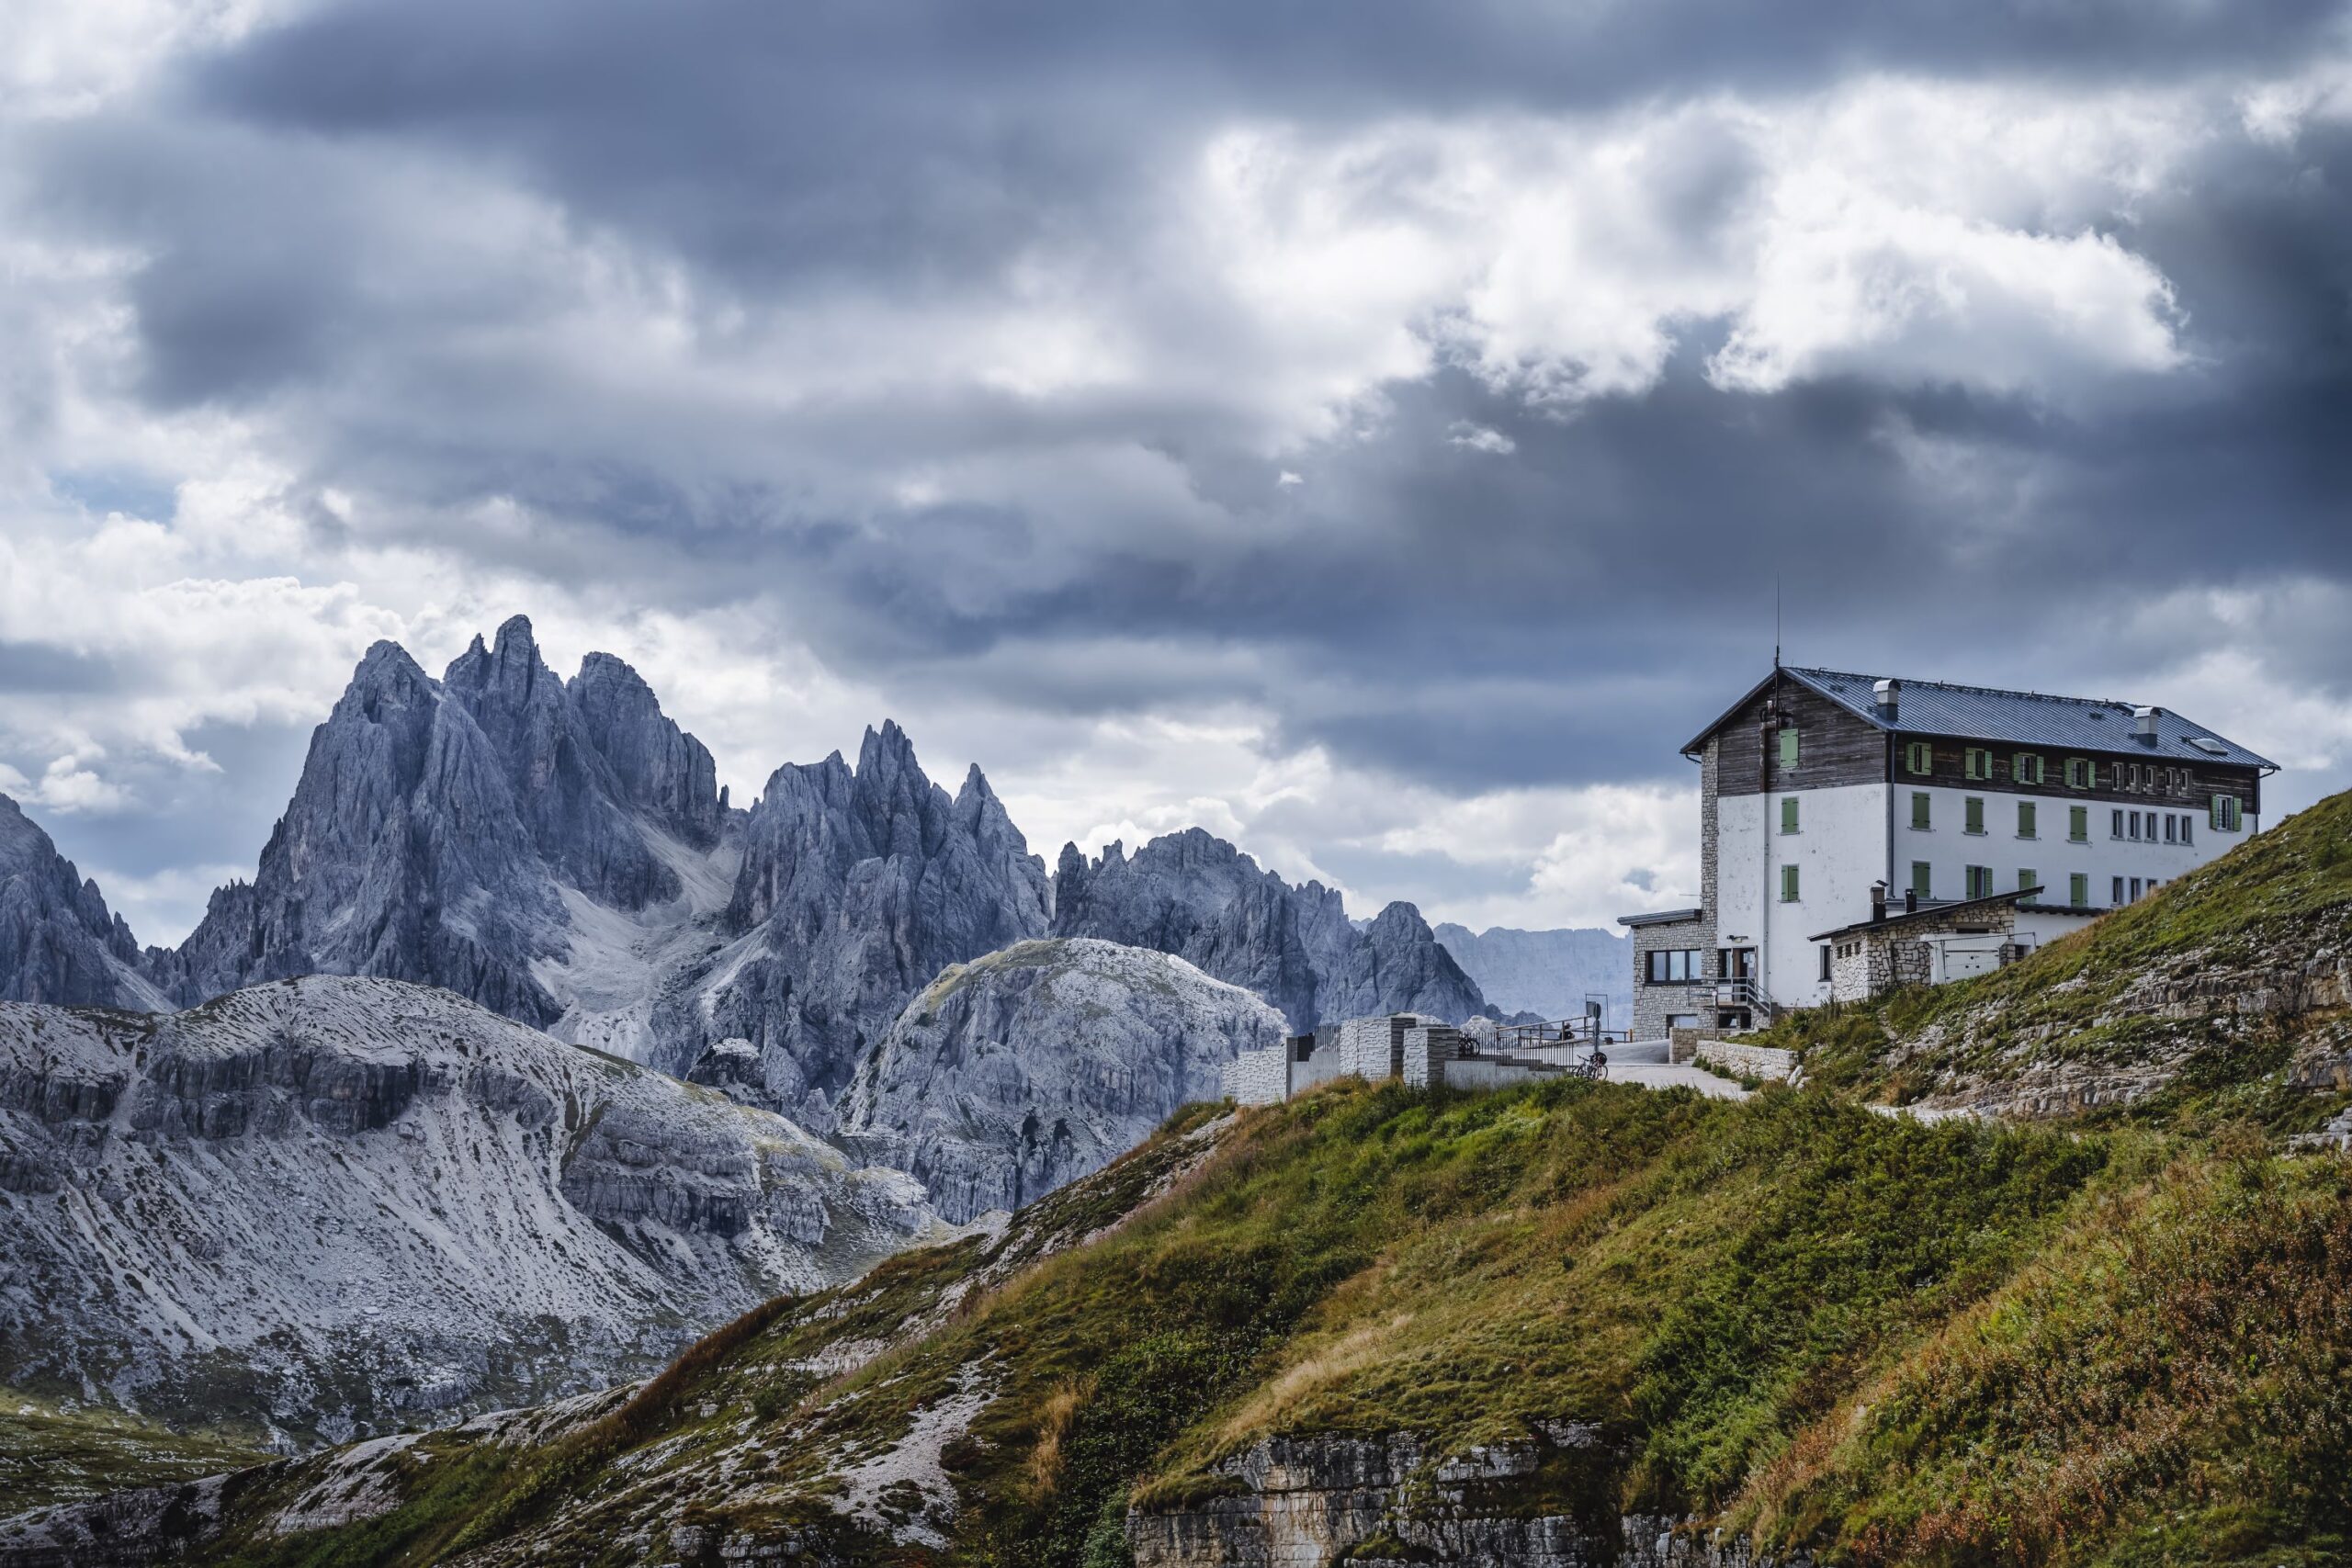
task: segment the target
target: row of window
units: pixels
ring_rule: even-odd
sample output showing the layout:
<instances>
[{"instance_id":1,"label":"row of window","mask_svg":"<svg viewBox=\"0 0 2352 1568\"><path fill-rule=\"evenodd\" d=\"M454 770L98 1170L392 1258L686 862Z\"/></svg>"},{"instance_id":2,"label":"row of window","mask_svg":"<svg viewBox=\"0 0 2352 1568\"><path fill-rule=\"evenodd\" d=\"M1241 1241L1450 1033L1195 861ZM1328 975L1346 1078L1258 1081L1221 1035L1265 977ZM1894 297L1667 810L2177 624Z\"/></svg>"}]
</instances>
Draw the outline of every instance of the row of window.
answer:
<instances>
[{"instance_id":1,"label":"row of window","mask_svg":"<svg viewBox=\"0 0 2352 1568\"><path fill-rule=\"evenodd\" d=\"M2160 879L2116 876L2111 879L2111 903L2118 905L2135 900L2161 885ZM1964 868L1964 897L1971 899L1991 897L1996 891L1994 868L1972 865ZM1922 902L1935 897L1930 862L1911 862L1911 890ZM2076 908L2091 905L2090 877L2086 874L2077 873L2069 874L2066 903ZM2032 868L2018 869L2016 886L2022 889L2042 886L2039 872Z\"/></svg>"},{"instance_id":2,"label":"row of window","mask_svg":"<svg viewBox=\"0 0 2352 1568\"><path fill-rule=\"evenodd\" d=\"M2186 768L2116 761L2109 763L2109 788L2131 793L2179 793L2193 787L2193 773ZM2040 785L2046 782L2046 760L2037 752L2018 751L2008 759L2008 777L2017 784ZM1963 777L1990 782L1998 776L2000 761L1991 748L1971 747L1963 750ZM2064 760L2062 776L2067 788L2088 790L2098 785L2099 764L2094 759L2073 757ZM1934 770L1934 746L1928 741L1914 741L1905 744L1905 771L1915 776L1930 776ZM1794 726L1784 726L1776 732L1778 766L1785 771L1797 768L1801 752L1800 732Z\"/></svg>"},{"instance_id":3,"label":"row of window","mask_svg":"<svg viewBox=\"0 0 2352 1568\"><path fill-rule=\"evenodd\" d=\"M2193 815L2185 813L2116 809L2111 812L2111 838L2187 844L2194 842ZM2242 803L2233 795L2215 795L2209 805L2209 823L2217 830L2234 833L2242 827ZM1933 796L1928 792L1912 792L1910 798L1910 828L1926 832L1933 828ZM1981 836L1986 832L1984 798L1963 797L1963 833ZM2030 800L2015 803L2017 838L2038 838L2038 805ZM2068 840L2076 842L2088 842L2088 807L2068 807ZM1781 802L1781 832L1793 835L1801 830L1800 798L1789 795Z\"/></svg>"}]
</instances>

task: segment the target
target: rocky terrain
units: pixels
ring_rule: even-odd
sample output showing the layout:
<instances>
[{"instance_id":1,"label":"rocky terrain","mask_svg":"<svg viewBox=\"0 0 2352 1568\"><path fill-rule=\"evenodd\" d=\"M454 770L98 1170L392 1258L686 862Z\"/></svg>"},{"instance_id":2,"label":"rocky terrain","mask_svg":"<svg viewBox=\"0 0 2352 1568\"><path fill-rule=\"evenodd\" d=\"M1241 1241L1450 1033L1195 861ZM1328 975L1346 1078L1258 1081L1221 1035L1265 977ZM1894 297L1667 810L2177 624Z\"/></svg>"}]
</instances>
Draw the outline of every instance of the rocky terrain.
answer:
<instances>
[{"instance_id":1,"label":"rocky terrain","mask_svg":"<svg viewBox=\"0 0 2352 1568\"><path fill-rule=\"evenodd\" d=\"M1138 1142L1181 1105L1222 1098L1221 1069L1240 1052L1280 1043L1285 1031L1283 1017L1253 993L1212 979L1179 957L1091 939L1030 941L945 970L908 1005L859 1071L842 1104L842 1132L862 1159L907 1169L923 1181L944 1217L960 1223L995 1208L1013 1209L1102 1166Z\"/></svg>"},{"instance_id":2,"label":"rocky terrain","mask_svg":"<svg viewBox=\"0 0 2352 1568\"><path fill-rule=\"evenodd\" d=\"M245 987L184 1013L141 1014L0 1003L0 1383L97 1399L176 1421L230 1422L295 1443L445 1421L469 1411L595 1388L652 1371L697 1332L778 1292L818 1290L931 1233L936 1223L916 1182L896 1171L865 1171L786 1120L523 1027L442 991L381 979L319 976Z\"/></svg>"},{"instance_id":3,"label":"rocky terrain","mask_svg":"<svg viewBox=\"0 0 2352 1568\"><path fill-rule=\"evenodd\" d=\"M1440 923L1433 935L1480 989L1493 1010L1502 1014L1533 1013L1549 1021L1581 1014L1588 997L1597 994L1606 999L1609 1027L1623 1027L1631 1019L1633 965L1630 939L1621 932L1594 929L1526 931L1495 926L1477 933L1459 924Z\"/></svg>"},{"instance_id":4,"label":"rocky terrain","mask_svg":"<svg viewBox=\"0 0 2352 1568\"><path fill-rule=\"evenodd\" d=\"M1054 882L1053 934L1095 938L1173 953L1216 978L1250 989L1278 1007L1296 1032L1310 1032L1320 1022L1410 1010L1458 1022L1487 1010L1487 1000L1410 904L1394 903L1361 929L1348 919L1341 895L1315 882L1295 888L1227 842L1194 829L1152 840L1130 857L1117 841L1091 863L1071 844L1062 850Z\"/></svg>"},{"instance_id":5,"label":"rocky terrain","mask_svg":"<svg viewBox=\"0 0 2352 1568\"><path fill-rule=\"evenodd\" d=\"M647 1383L545 1408L26 1516L0 1525L0 1568L66 1562L642 1564L1018 1562L1064 1568L1356 1563L1695 1568L1989 1562L2311 1563L2339 1560L2352 1527L2352 1484L2340 1461L2352 1415L2352 1165L2171 1133L1887 1117L1815 1090L1771 1089L1742 1103L1569 1081L1451 1101L1342 1080L1290 1103L1232 1113L1194 1106L1125 1157L951 1245L901 1253L854 1284L746 1313Z\"/></svg>"},{"instance_id":6,"label":"rocky terrain","mask_svg":"<svg viewBox=\"0 0 2352 1568\"><path fill-rule=\"evenodd\" d=\"M51 838L7 796L0 795L0 974L7 998L62 1005L151 1009L167 1002L141 971L141 955L126 923L109 912L96 883L82 878L73 863L59 855Z\"/></svg>"}]
</instances>

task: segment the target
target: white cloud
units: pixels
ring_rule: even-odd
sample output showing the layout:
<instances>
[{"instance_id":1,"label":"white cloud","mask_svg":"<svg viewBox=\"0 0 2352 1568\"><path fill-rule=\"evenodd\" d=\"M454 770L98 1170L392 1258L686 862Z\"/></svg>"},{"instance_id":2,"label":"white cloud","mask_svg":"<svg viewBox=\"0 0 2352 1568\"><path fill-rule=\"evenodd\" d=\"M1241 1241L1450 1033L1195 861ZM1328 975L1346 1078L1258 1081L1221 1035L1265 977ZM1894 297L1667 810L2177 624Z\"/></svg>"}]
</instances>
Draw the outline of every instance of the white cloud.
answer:
<instances>
[{"instance_id":1,"label":"white cloud","mask_svg":"<svg viewBox=\"0 0 2352 1568\"><path fill-rule=\"evenodd\" d=\"M1458 422L1449 429L1448 439L1451 445L1479 453L1498 456L1507 456L1516 452L1516 443L1500 432L1466 422Z\"/></svg>"}]
</instances>

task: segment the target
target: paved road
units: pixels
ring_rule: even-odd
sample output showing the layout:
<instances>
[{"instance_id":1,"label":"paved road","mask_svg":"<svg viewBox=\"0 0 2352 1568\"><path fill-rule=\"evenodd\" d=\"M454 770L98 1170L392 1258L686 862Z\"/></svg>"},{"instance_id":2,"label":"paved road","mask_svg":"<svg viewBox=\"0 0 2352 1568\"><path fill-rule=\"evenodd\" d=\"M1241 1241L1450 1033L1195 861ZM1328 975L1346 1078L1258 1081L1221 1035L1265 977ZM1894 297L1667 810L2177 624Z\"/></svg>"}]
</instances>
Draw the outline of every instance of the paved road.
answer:
<instances>
[{"instance_id":1,"label":"paved road","mask_svg":"<svg viewBox=\"0 0 2352 1568\"><path fill-rule=\"evenodd\" d=\"M1713 1099L1745 1100L1748 1092L1736 1082L1690 1065L1669 1065L1668 1041L1660 1040L1623 1043L1607 1048L1609 1079L1613 1082L1629 1083L1649 1088L1688 1087ZM1558 1062L1581 1061L1589 1054L1584 1046L1555 1046L1511 1051L1512 1056Z\"/></svg>"}]
</instances>

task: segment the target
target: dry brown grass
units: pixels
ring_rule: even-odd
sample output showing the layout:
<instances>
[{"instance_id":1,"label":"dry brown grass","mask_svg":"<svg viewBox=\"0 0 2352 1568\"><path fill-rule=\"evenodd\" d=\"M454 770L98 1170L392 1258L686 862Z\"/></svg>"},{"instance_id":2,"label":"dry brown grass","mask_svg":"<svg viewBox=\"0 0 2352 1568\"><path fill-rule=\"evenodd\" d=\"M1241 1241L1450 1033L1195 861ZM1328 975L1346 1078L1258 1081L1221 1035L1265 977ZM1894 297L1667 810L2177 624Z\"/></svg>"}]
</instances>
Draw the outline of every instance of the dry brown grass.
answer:
<instances>
[{"instance_id":1,"label":"dry brown grass","mask_svg":"<svg viewBox=\"0 0 2352 1568\"><path fill-rule=\"evenodd\" d=\"M1069 1379L1057 1385L1040 1404L1037 1437L1026 1462L1025 1471L1031 1495L1039 1502L1051 1496L1058 1485L1062 1459L1062 1443L1094 1390L1093 1378Z\"/></svg>"}]
</instances>

